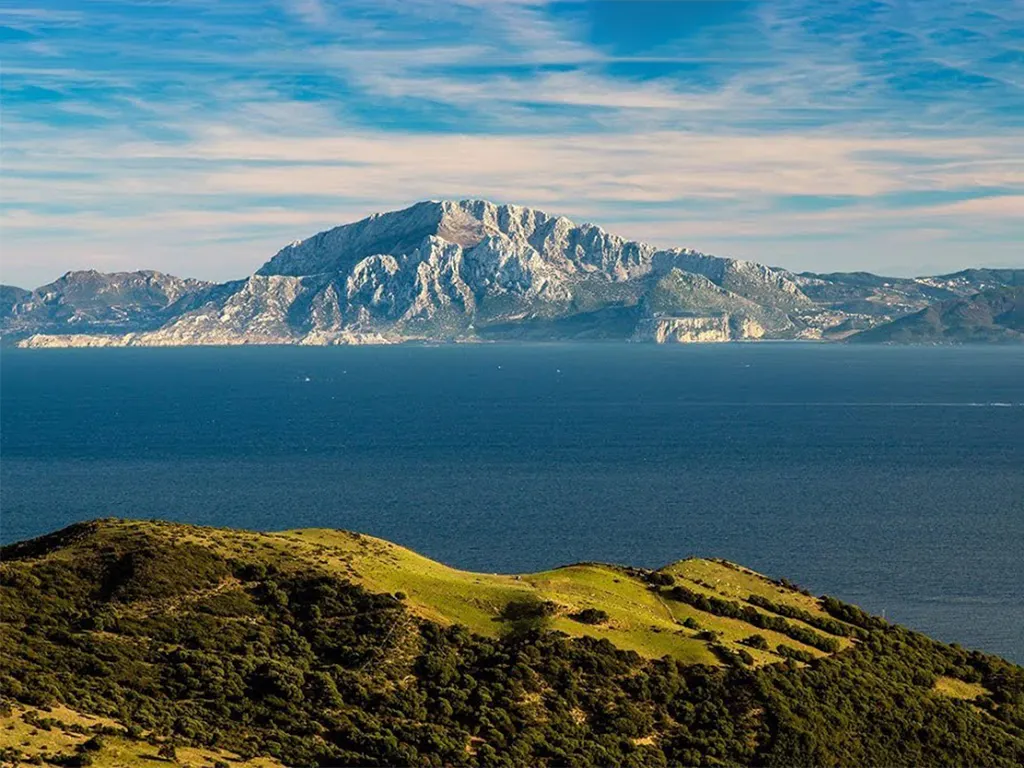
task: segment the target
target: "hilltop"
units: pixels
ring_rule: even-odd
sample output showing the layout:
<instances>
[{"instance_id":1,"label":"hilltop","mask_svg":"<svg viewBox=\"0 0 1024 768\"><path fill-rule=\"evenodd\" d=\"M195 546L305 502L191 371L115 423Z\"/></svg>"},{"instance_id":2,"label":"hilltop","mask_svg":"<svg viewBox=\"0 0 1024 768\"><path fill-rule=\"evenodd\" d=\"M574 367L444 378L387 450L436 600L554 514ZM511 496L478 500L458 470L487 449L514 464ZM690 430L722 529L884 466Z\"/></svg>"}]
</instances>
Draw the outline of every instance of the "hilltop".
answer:
<instances>
[{"instance_id":1,"label":"hilltop","mask_svg":"<svg viewBox=\"0 0 1024 768\"><path fill-rule=\"evenodd\" d=\"M998 658L936 642L846 605L721 560L687 559L656 570L586 562L535 574L502 575L462 572L380 539L345 531L311 530L259 533L156 522L100 520L6 547L0 553L0 607L5 628L0 645L0 758L10 763L41 756L55 764L116 765L163 757L203 765L245 760L247 765L686 765L739 764L762 765L1018 765L1024 758L1024 670Z\"/></svg>"},{"instance_id":2,"label":"hilltop","mask_svg":"<svg viewBox=\"0 0 1024 768\"><path fill-rule=\"evenodd\" d=\"M424 201L402 210L376 214L287 245L246 278L216 285L149 272L114 273L74 272L34 291L0 286L0 333L23 346L162 346L252 344L344 344L455 341L608 339L661 343L785 339L839 339L946 300L969 296L983 289L1020 283L1024 270L974 270L938 277L890 278L864 274L799 274L752 261L708 255L690 248L660 248L535 209L480 200Z\"/></svg>"}]
</instances>

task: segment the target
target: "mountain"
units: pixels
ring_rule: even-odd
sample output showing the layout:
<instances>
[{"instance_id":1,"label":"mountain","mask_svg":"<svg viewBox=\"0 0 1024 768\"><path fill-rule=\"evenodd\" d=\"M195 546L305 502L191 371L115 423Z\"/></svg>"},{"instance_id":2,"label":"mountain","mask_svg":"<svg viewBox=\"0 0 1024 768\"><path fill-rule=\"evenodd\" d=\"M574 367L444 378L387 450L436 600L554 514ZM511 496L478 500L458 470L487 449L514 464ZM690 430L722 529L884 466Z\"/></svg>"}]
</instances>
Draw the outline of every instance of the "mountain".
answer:
<instances>
[{"instance_id":1,"label":"mountain","mask_svg":"<svg viewBox=\"0 0 1024 768\"><path fill-rule=\"evenodd\" d=\"M797 274L753 262L713 256L683 248L661 249L533 209L478 200L422 202L400 211L377 214L286 246L248 278L215 286L147 272L114 274L72 273L26 297L19 289L5 288L0 305L0 324L4 337L27 346L91 346L237 344L337 344L516 339L611 339L660 342L840 338L922 309L934 302L1021 280L1024 270L976 270L935 278L887 278L865 274Z\"/></svg>"},{"instance_id":2,"label":"mountain","mask_svg":"<svg viewBox=\"0 0 1024 768\"><path fill-rule=\"evenodd\" d=\"M0 285L0 316L5 318L13 314L15 307L29 298L32 292L15 286L5 285Z\"/></svg>"},{"instance_id":3,"label":"mountain","mask_svg":"<svg viewBox=\"0 0 1024 768\"><path fill-rule=\"evenodd\" d=\"M900 314L911 313L935 302L969 296L987 289L1019 285L1024 285L1024 269L970 269L951 274L913 278L886 277L864 272L819 274L801 272L797 277L797 282L803 292L816 301L829 303L833 308L847 312L873 314Z\"/></svg>"},{"instance_id":4,"label":"mountain","mask_svg":"<svg viewBox=\"0 0 1024 768\"><path fill-rule=\"evenodd\" d=\"M722 560L687 559L656 570L584 562L538 574L502 575L460 572L383 540L345 531L318 530L260 533L148 521L105 520L84 523L0 550L0 761L102 766L156 762L247 766L436 765L519 765L1014 766L1024 763L1024 669L992 656L933 641L833 598L821 597Z\"/></svg>"},{"instance_id":5,"label":"mountain","mask_svg":"<svg viewBox=\"0 0 1024 768\"><path fill-rule=\"evenodd\" d=\"M918 312L854 335L848 341L862 343L878 342L891 343L1024 343L1024 280L1015 287L992 288L966 297L943 301Z\"/></svg>"},{"instance_id":6,"label":"mountain","mask_svg":"<svg viewBox=\"0 0 1024 768\"><path fill-rule=\"evenodd\" d=\"M0 286L0 313L5 334L32 333L120 333L157 328L173 317L193 307L192 301L202 302L214 287L211 283L176 277L152 271L123 272L105 274L91 270L67 273L54 282L31 291L9 286Z\"/></svg>"},{"instance_id":7,"label":"mountain","mask_svg":"<svg viewBox=\"0 0 1024 768\"><path fill-rule=\"evenodd\" d=\"M677 268L706 277L706 289L718 293L719 286L749 300L756 309L760 301L795 309L811 305L785 273L747 262L716 258L685 250L660 251L642 243L624 240L595 227L518 206L498 206L482 201L427 202L339 227L283 249L222 304L211 304L182 317L147 339L147 343L254 340L314 343L422 339L516 338L532 326L542 337L573 338L588 319L595 319L596 333L606 337L630 338L645 310L641 302L660 278ZM764 333L788 331L793 323L784 315ZM636 316L624 327L608 317Z\"/></svg>"}]
</instances>

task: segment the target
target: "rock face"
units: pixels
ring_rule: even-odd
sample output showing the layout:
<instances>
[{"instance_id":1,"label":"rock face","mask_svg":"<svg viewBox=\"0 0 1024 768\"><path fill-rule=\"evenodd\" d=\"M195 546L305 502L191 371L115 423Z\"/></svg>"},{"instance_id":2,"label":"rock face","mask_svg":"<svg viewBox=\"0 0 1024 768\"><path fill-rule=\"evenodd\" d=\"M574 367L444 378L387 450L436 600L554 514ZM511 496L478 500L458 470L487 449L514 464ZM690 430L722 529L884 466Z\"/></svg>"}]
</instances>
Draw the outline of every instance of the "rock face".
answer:
<instances>
[{"instance_id":1,"label":"rock face","mask_svg":"<svg viewBox=\"0 0 1024 768\"><path fill-rule=\"evenodd\" d=\"M765 329L754 320L747 318L733 318L726 314L706 317L695 316L687 317L658 317L646 318L639 323L633 338L637 341L653 341L657 343L678 342L719 342L761 339L765 334Z\"/></svg>"},{"instance_id":2,"label":"rock face","mask_svg":"<svg viewBox=\"0 0 1024 768\"><path fill-rule=\"evenodd\" d=\"M104 274L91 270L67 273L54 282L31 291L4 285L0 291L0 314L5 335L22 332L37 333L116 333L157 327L209 297L217 286L199 281L180 278L152 271Z\"/></svg>"},{"instance_id":3,"label":"rock face","mask_svg":"<svg viewBox=\"0 0 1024 768\"><path fill-rule=\"evenodd\" d=\"M978 274L904 280L865 275L799 275L753 262L715 257L687 249L661 249L526 207L469 200L426 202L338 227L285 247L247 279L214 285L147 272L115 274L71 273L33 293L5 286L0 299L4 337L28 346L87 345L318 344L386 343L416 340L567 339L590 338L671 341L718 341L765 338L839 338L922 308L937 300L965 295L979 282L1020 279L1012 270L978 270Z\"/></svg>"},{"instance_id":4,"label":"rock face","mask_svg":"<svg viewBox=\"0 0 1024 768\"><path fill-rule=\"evenodd\" d=\"M990 289L965 298L958 298L936 304L918 312L852 336L849 341L860 343L1024 343L1024 284L1016 286Z\"/></svg>"}]
</instances>

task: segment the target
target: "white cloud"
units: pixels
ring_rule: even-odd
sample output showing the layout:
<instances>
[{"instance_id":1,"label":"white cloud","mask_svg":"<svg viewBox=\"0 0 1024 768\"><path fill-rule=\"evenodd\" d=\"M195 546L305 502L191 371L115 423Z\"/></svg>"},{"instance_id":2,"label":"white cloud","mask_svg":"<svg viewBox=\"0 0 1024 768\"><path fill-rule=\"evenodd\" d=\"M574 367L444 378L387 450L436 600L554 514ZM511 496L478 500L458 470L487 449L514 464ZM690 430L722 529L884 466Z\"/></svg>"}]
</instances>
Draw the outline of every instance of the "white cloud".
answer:
<instances>
[{"instance_id":1,"label":"white cloud","mask_svg":"<svg viewBox=\"0 0 1024 768\"><path fill-rule=\"evenodd\" d=\"M970 5L950 3L926 18L920 3L900 3L858 27L828 35L808 33L808 6L788 0L762 4L756 26L715 29L716 42L698 39L645 52L637 61L746 63L698 86L670 77L627 78L606 68L624 59L588 43L578 18L553 18L542 2L395 0L273 0L301 24L244 25L239 20L264 8L258 3L193 4L207 10L186 32L170 17L136 19L105 3L91 12L108 34L35 41L36 51L55 54L52 68L37 56L7 56L5 78L62 93L63 101L6 107L3 129L4 270L11 278L30 283L88 261L125 268L148 266L220 278L250 272L284 242L371 212L436 197L484 197L565 212L662 245L688 245L782 263L816 237L821 268L872 263L861 242L962 265L978 258L963 238L1009 253L1008 239L1020 235L1024 150L1016 131L984 114L984 93L961 92L912 105L894 100L884 72L861 54L866 36L887 31L904 13L917 45L927 45L936 32L965 25ZM941 58L930 48L925 57L1020 89L1019 67L998 67L965 43ZM47 25L87 25L84 15L8 8L0 16L41 36ZM801 213L787 206L789 197L853 197L857 205ZM935 202L889 206L893 196L929 194ZM1006 26L1020 27L1024 14L1012 4L1001 6ZM138 35L151 27L167 37L155 48ZM982 46L999 51L993 30L982 28ZM310 93L294 95L295 82L308 76ZM101 99L75 95L96 88ZM111 65L115 47L124 66Z\"/></svg>"},{"instance_id":2,"label":"white cloud","mask_svg":"<svg viewBox=\"0 0 1024 768\"><path fill-rule=\"evenodd\" d=\"M284 9L304 22L311 25L322 25L328 23L330 18L327 6L323 0L283 0Z\"/></svg>"}]
</instances>

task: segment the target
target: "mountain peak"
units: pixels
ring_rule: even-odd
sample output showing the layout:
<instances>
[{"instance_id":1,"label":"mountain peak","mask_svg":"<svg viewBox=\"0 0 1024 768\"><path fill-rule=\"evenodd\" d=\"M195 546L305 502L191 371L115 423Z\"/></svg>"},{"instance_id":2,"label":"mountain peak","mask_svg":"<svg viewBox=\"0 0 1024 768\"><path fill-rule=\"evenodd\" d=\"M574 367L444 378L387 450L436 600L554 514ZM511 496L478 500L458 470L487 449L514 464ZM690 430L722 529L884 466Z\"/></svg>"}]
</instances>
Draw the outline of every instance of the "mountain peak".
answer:
<instances>
[{"instance_id":1,"label":"mountain peak","mask_svg":"<svg viewBox=\"0 0 1024 768\"><path fill-rule=\"evenodd\" d=\"M466 249L475 247L490 236L505 236L527 242L540 226L569 231L577 226L563 217L556 217L535 209L509 204L497 204L483 199L443 200L420 201L401 210L376 213L353 223L342 225L286 246L258 270L259 275L281 274L295 276L347 271L369 256L382 255L396 256L416 250L428 237L433 236ZM603 231L591 225L583 225L603 235Z\"/></svg>"}]
</instances>

